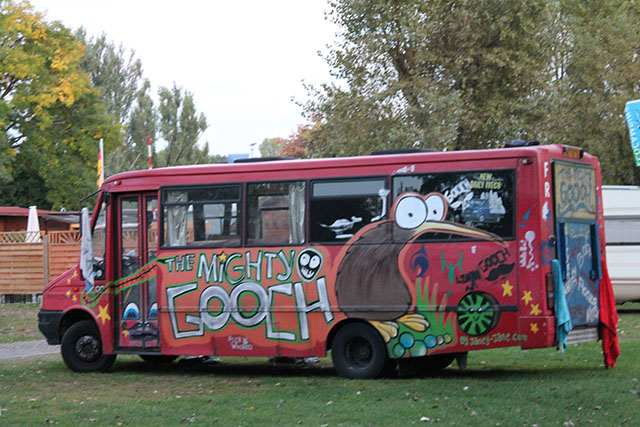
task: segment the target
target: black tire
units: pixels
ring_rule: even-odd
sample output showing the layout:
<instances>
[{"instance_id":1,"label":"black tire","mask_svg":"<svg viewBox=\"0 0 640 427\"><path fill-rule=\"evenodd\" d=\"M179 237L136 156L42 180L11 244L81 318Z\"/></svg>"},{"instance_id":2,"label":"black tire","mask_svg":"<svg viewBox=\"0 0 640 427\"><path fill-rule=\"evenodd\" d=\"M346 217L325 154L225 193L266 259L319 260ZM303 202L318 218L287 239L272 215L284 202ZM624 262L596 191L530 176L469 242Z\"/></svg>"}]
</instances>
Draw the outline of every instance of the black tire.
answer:
<instances>
[{"instance_id":1,"label":"black tire","mask_svg":"<svg viewBox=\"0 0 640 427\"><path fill-rule=\"evenodd\" d=\"M102 352L102 345L100 335L95 323L91 320L83 320L74 324L67 329L62 337L61 346L61 351L64 362L72 371L79 372L105 372L111 367L115 360L116 355L104 355Z\"/></svg>"},{"instance_id":2,"label":"black tire","mask_svg":"<svg viewBox=\"0 0 640 427\"><path fill-rule=\"evenodd\" d=\"M332 358L334 367L340 376L348 378L353 378L366 379L379 377L383 372L388 362L388 357L386 347L382 338L378 332L370 325L363 323L350 323L341 328L337 333L332 343Z\"/></svg>"},{"instance_id":3,"label":"black tire","mask_svg":"<svg viewBox=\"0 0 640 427\"><path fill-rule=\"evenodd\" d=\"M149 364L156 365L167 365L171 363L179 357L175 355L139 355L143 360Z\"/></svg>"}]
</instances>

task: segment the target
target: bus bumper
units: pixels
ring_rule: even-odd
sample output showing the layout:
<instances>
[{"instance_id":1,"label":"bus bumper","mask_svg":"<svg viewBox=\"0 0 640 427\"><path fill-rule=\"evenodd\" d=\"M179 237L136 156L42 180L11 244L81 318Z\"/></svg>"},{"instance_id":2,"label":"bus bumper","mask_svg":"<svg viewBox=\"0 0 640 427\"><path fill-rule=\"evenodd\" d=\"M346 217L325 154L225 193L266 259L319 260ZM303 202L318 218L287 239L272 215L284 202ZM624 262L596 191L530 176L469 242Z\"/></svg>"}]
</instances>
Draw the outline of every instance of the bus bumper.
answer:
<instances>
[{"instance_id":1,"label":"bus bumper","mask_svg":"<svg viewBox=\"0 0 640 427\"><path fill-rule=\"evenodd\" d=\"M38 314L38 326L41 333L45 336L47 343L52 345L56 344L60 344L60 338L58 333L61 320L63 316L63 311L40 311Z\"/></svg>"}]
</instances>

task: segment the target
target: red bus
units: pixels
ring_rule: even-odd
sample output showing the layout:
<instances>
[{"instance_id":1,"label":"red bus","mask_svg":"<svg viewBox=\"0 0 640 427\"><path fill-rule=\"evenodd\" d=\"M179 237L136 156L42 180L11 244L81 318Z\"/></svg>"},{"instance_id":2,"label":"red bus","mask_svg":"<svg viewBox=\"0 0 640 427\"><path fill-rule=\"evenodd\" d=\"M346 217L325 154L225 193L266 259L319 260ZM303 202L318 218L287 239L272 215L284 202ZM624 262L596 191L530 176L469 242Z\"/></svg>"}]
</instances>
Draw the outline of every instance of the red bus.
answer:
<instances>
[{"instance_id":1,"label":"red bus","mask_svg":"<svg viewBox=\"0 0 640 427\"><path fill-rule=\"evenodd\" d=\"M87 287L78 266L68 271L45 287L38 325L50 344L60 344L64 361L73 371L103 371L109 369L118 353L139 354L146 360L167 361L186 355L285 357L326 356L329 350L338 375L370 379L409 359L427 369L442 369L457 359L463 364L468 351L513 346L528 349L599 340L604 334L617 345L610 282L603 279L604 240L599 163L596 158L573 146L549 145L472 151L387 154L348 158L253 162L225 165L201 165L126 172L108 178L101 187L92 220L95 285Z\"/></svg>"}]
</instances>

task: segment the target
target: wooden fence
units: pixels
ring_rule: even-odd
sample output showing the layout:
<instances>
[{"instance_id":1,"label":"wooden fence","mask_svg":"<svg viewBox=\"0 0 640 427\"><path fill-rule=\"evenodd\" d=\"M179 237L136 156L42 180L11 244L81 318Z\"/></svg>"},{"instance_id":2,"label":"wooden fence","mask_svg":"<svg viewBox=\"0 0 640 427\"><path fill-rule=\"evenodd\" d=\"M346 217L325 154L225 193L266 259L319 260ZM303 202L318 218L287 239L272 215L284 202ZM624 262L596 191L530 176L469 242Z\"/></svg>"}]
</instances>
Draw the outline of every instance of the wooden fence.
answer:
<instances>
[{"instance_id":1,"label":"wooden fence","mask_svg":"<svg viewBox=\"0 0 640 427\"><path fill-rule=\"evenodd\" d=\"M39 236L29 235L25 232L10 232L0 233L0 294L40 294L48 282L73 266L77 265L80 253L80 233L76 231L53 231L51 232L40 232ZM25 243L29 241L34 243Z\"/></svg>"}]
</instances>

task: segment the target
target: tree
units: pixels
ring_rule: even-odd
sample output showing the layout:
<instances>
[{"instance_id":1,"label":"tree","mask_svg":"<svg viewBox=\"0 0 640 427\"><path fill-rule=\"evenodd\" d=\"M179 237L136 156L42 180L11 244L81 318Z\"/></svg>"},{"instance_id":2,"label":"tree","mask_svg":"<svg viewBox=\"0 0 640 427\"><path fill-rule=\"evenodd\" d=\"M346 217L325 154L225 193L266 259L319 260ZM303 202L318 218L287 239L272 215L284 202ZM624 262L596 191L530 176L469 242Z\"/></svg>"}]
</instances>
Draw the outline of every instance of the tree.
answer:
<instances>
[{"instance_id":1,"label":"tree","mask_svg":"<svg viewBox=\"0 0 640 427\"><path fill-rule=\"evenodd\" d=\"M308 117L321 123L310 150L313 156L354 155L377 149L407 147L425 147L443 150L497 147L514 138L537 139L545 143L561 143L581 146L600 157L605 184L640 183L640 172L633 166L628 135L623 115L625 101L640 98L639 46L637 24L640 13L640 4L621 0L586 2L579 0L516 0L507 2L499 0L422 0L411 2L389 2L385 0L333 0L330 16L341 28L342 40L333 46L326 58L338 83L309 88L310 100L303 106Z\"/></svg>"},{"instance_id":2,"label":"tree","mask_svg":"<svg viewBox=\"0 0 640 427\"><path fill-rule=\"evenodd\" d=\"M228 161L228 156L224 155L216 154L212 154L209 159L209 163L227 163Z\"/></svg>"},{"instance_id":3,"label":"tree","mask_svg":"<svg viewBox=\"0 0 640 427\"><path fill-rule=\"evenodd\" d=\"M163 151L158 153L154 162L158 167L180 165L209 163L208 144L204 144L203 149L197 146L198 140L208 126L204 114L197 114L191 93L183 90L174 84L172 89L161 87L158 92L159 98L160 131L162 136L167 141L167 146Z\"/></svg>"},{"instance_id":4,"label":"tree","mask_svg":"<svg viewBox=\"0 0 640 427\"><path fill-rule=\"evenodd\" d=\"M494 146L508 138L528 135L523 123L538 115L535 108L548 73L539 65L548 61L538 47L549 37L536 25L548 18L545 0L517 0L513 1L487 0L454 2L445 0L425 0L414 2L400 2L353 0L337 0L332 2L334 20L342 29L342 41L336 44L327 58L335 76L344 84L324 85L320 88L309 88L313 99L305 105L306 114L323 122L319 147L324 155L361 154L375 149L413 146L443 149L465 149Z\"/></svg>"},{"instance_id":5,"label":"tree","mask_svg":"<svg viewBox=\"0 0 640 427\"><path fill-rule=\"evenodd\" d=\"M105 33L97 37L88 38L85 31L82 27L76 34L86 47L85 54L83 58L83 66L87 71L94 86L99 88L108 110L115 117L116 121L122 123L126 122L134 103L142 76L142 65L140 59L135 57L135 51L127 52L123 45L116 47L113 43L108 41Z\"/></svg>"},{"instance_id":6,"label":"tree","mask_svg":"<svg viewBox=\"0 0 640 427\"><path fill-rule=\"evenodd\" d=\"M7 204L31 200L44 203L41 208L77 208L81 197L96 190L95 169L99 139L104 138L107 148L118 142L118 130L113 118L105 111L97 92L90 84L89 75L80 67L85 47L65 28L58 22L48 23L26 3L16 3L6 0L0 0L0 125L2 129L0 140L0 203Z\"/></svg>"},{"instance_id":7,"label":"tree","mask_svg":"<svg viewBox=\"0 0 640 427\"><path fill-rule=\"evenodd\" d=\"M148 80L144 80L143 84L137 94L134 108L130 115L126 129L126 141L125 145L134 160L126 170L142 169L148 167L148 138L151 138L152 144L156 141L156 137L158 122L158 114L156 110L152 99L149 93L150 89L150 84ZM154 145L152 145L152 154L154 154Z\"/></svg>"},{"instance_id":8,"label":"tree","mask_svg":"<svg viewBox=\"0 0 640 427\"><path fill-rule=\"evenodd\" d=\"M278 137L273 138L265 138L258 148L262 157L275 157L280 156L280 150L281 148L280 143L281 139Z\"/></svg>"},{"instance_id":9,"label":"tree","mask_svg":"<svg viewBox=\"0 0 640 427\"><path fill-rule=\"evenodd\" d=\"M157 113L149 93L151 83L142 77L142 65L140 59L136 58L134 50L127 51L123 45L117 46L108 41L104 32L100 37L88 38L84 29L80 29L76 35L88 46L83 61L83 66L88 72L95 87L99 88L104 102L109 112L113 114L116 121L123 128L122 143L112 151L105 153L105 176L128 170L148 168L147 141L150 134L152 142L156 142L157 120Z\"/></svg>"},{"instance_id":10,"label":"tree","mask_svg":"<svg viewBox=\"0 0 640 427\"><path fill-rule=\"evenodd\" d=\"M556 20L554 33L557 37L553 64L554 78L547 93L552 97L545 119L541 123L541 138L546 142L560 142L583 147L600 158L604 184L640 184L640 169L635 167L627 128L624 117L624 106L627 101L640 98L640 71L638 54L640 47L638 36L637 23L640 18L640 4L621 0L610 0L595 2L585 2L577 0L562 0L556 4Z\"/></svg>"},{"instance_id":11,"label":"tree","mask_svg":"<svg viewBox=\"0 0 640 427\"><path fill-rule=\"evenodd\" d=\"M322 124L317 122L306 125L299 125L296 131L289 138L280 140L280 155L285 157L302 158L306 158L310 157L310 151L316 144L317 135L322 131Z\"/></svg>"}]
</instances>

